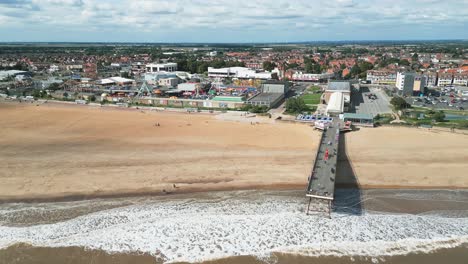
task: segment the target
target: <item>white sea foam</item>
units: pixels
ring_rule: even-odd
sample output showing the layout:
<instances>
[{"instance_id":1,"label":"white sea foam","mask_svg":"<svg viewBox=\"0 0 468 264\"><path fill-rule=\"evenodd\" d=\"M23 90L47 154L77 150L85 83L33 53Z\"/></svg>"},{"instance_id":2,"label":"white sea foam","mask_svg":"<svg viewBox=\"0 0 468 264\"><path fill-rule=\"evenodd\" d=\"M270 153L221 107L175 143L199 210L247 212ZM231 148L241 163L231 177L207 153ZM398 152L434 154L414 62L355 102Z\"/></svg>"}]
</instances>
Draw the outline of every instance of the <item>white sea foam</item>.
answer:
<instances>
[{"instance_id":1,"label":"white sea foam","mask_svg":"<svg viewBox=\"0 0 468 264\"><path fill-rule=\"evenodd\" d=\"M455 247L468 242L468 218L448 218L436 215L417 215L366 213L359 215L340 213L334 213L332 220L319 216L305 216L305 198L265 195L253 199L235 198L227 199L187 200L146 202L84 215L71 220L52 224L23 227L12 227L0 226L0 247L3 248L18 242L28 243L37 246L78 246L115 252L141 251L162 257L168 262L185 261L194 262L239 255L254 255L264 257L274 252L279 252L309 255L331 255L335 256L354 255L375 257L418 252L426 252L441 248Z\"/></svg>"}]
</instances>

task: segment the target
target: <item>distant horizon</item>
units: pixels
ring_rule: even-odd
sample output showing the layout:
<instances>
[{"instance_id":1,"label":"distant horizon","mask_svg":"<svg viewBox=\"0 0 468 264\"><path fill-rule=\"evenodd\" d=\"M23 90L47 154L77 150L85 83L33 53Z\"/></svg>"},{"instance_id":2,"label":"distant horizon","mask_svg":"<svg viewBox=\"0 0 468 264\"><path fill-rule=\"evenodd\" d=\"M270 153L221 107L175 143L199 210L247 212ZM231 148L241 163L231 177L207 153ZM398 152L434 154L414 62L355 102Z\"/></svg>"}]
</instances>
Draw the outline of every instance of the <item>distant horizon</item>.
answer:
<instances>
[{"instance_id":1,"label":"distant horizon","mask_svg":"<svg viewBox=\"0 0 468 264\"><path fill-rule=\"evenodd\" d=\"M178 42L146 41L6 41L0 40L0 44L70 44L156 44L160 45L169 44L195 44L199 45L208 44L233 44L250 45L271 44L275 45L280 44L303 44L326 43L341 43L345 44L350 43L386 43L390 42L401 43L428 42L468 42L468 39L463 39L408 39L404 40L390 39L384 39L380 40L376 39L358 40L311 40L299 41L263 42L262 41L256 42L186 42L182 41Z\"/></svg>"}]
</instances>

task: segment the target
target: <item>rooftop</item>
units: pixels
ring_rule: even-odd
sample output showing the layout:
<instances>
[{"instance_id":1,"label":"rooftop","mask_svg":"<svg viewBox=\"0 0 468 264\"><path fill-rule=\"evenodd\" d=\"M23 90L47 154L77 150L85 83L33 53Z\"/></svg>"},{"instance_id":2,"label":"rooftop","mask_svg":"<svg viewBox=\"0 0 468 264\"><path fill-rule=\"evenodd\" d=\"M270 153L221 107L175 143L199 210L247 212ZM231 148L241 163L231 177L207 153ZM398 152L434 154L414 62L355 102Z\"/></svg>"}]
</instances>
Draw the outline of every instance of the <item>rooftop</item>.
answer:
<instances>
[{"instance_id":1,"label":"rooftop","mask_svg":"<svg viewBox=\"0 0 468 264\"><path fill-rule=\"evenodd\" d=\"M250 102L273 102L283 95L282 93L259 93L259 94L253 97L248 100Z\"/></svg>"},{"instance_id":2,"label":"rooftop","mask_svg":"<svg viewBox=\"0 0 468 264\"><path fill-rule=\"evenodd\" d=\"M347 118L362 119L367 119L372 120L373 118L373 116L368 114L356 113L344 113L343 116L343 118Z\"/></svg>"},{"instance_id":3,"label":"rooftop","mask_svg":"<svg viewBox=\"0 0 468 264\"><path fill-rule=\"evenodd\" d=\"M346 81L330 81L326 90L329 91L345 91L349 92L351 91L351 87L350 82Z\"/></svg>"},{"instance_id":4,"label":"rooftop","mask_svg":"<svg viewBox=\"0 0 468 264\"><path fill-rule=\"evenodd\" d=\"M230 96L216 96L211 100L216 101L221 101L238 102L242 102L244 101L242 97Z\"/></svg>"}]
</instances>

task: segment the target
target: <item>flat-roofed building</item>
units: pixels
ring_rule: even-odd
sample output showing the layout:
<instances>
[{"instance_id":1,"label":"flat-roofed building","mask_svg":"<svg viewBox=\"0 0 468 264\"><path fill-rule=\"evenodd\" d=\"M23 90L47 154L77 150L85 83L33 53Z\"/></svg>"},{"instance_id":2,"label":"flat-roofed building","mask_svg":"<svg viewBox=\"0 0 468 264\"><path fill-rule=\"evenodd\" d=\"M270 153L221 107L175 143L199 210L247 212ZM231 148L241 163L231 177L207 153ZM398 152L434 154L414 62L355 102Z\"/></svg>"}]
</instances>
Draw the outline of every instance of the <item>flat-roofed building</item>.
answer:
<instances>
[{"instance_id":1,"label":"flat-roofed building","mask_svg":"<svg viewBox=\"0 0 468 264\"><path fill-rule=\"evenodd\" d=\"M208 77L215 78L227 78L250 79L258 79L267 80L272 78L272 73L267 71L259 71L252 69L244 67L237 67L217 68L209 67L208 70Z\"/></svg>"},{"instance_id":2,"label":"flat-roofed building","mask_svg":"<svg viewBox=\"0 0 468 264\"><path fill-rule=\"evenodd\" d=\"M145 73L144 76L144 80L151 84L155 84L159 82L159 80L164 79L173 78L177 78L177 76L175 73L167 72L151 72L149 73Z\"/></svg>"},{"instance_id":3,"label":"flat-roofed building","mask_svg":"<svg viewBox=\"0 0 468 264\"><path fill-rule=\"evenodd\" d=\"M159 72L163 71L168 72L173 72L177 71L177 63L159 63L155 64L154 63L150 64L147 64L146 67L146 72Z\"/></svg>"},{"instance_id":4,"label":"flat-roofed building","mask_svg":"<svg viewBox=\"0 0 468 264\"><path fill-rule=\"evenodd\" d=\"M324 73L316 74L299 72L295 72L287 76L285 77L287 77L294 81L305 81L316 82L325 81L335 76L335 73Z\"/></svg>"},{"instance_id":5,"label":"flat-roofed building","mask_svg":"<svg viewBox=\"0 0 468 264\"><path fill-rule=\"evenodd\" d=\"M365 114L351 113L345 113L341 116L344 121L344 122L351 121L353 125L366 126L374 127L374 119L372 115Z\"/></svg>"},{"instance_id":6,"label":"flat-roofed building","mask_svg":"<svg viewBox=\"0 0 468 264\"><path fill-rule=\"evenodd\" d=\"M330 100L330 98L333 93L338 92L342 93L344 98L344 101L347 105L350 101L351 91L351 85L349 81L330 81L322 97L322 98L327 105Z\"/></svg>"},{"instance_id":7,"label":"flat-roofed building","mask_svg":"<svg viewBox=\"0 0 468 264\"><path fill-rule=\"evenodd\" d=\"M102 85L124 85L133 84L135 81L132 79L125 78L119 77L110 77L108 78L102 79L97 82L97 84Z\"/></svg>"},{"instance_id":8,"label":"flat-roofed building","mask_svg":"<svg viewBox=\"0 0 468 264\"><path fill-rule=\"evenodd\" d=\"M427 77L423 75L411 72L403 73L398 72L397 75L396 87L397 87L402 95L405 95L410 96L414 94L412 93L417 93L424 92L424 88L426 87L427 83Z\"/></svg>"},{"instance_id":9,"label":"flat-roofed building","mask_svg":"<svg viewBox=\"0 0 468 264\"><path fill-rule=\"evenodd\" d=\"M289 90L289 84L286 82L279 81L273 80L268 80L261 85L261 89L263 93L279 93L286 94Z\"/></svg>"},{"instance_id":10,"label":"flat-roofed building","mask_svg":"<svg viewBox=\"0 0 468 264\"><path fill-rule=\"evenodd\" d=\"M344 94L341 92L335 92L331 94L330 99L326 108L326 114L330 116L336 116L344 112Z\"/></svg>"}]
</instances>

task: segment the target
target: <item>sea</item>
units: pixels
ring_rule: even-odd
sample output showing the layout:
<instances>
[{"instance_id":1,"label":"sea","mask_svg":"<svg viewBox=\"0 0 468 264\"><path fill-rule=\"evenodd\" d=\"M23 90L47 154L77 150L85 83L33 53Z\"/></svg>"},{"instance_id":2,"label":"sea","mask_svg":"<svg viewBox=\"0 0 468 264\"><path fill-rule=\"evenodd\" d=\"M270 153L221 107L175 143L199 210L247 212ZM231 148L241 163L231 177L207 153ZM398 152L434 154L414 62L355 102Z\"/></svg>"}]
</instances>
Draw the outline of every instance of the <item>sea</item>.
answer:
<instances>
[{"instance_id":1,"label":"sea","mask_svg":"<svg viewBox=\"0 0 468 264\"><path fill-rule=\"evenodd\" d=\"M203 263L411 263L468 263L468 190L383 190L337 189L331 215L319 212L306 214L308 202L304 190L260 190L174 194L162 196L150 196L94 199L75 201L12 203L0 203L0 263Z\"/></svg>"}]
</instances>

